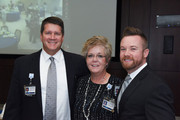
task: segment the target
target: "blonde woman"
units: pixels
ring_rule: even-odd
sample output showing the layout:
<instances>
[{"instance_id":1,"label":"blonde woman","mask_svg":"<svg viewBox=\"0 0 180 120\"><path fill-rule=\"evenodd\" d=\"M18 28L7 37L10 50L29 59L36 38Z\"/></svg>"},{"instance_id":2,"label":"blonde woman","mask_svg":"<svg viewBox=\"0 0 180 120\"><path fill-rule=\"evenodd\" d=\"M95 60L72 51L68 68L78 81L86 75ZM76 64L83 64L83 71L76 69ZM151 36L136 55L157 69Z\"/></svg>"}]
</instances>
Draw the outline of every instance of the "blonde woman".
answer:
<instances>
[{"instance_id":1,"label":"blonde woman","mask_svg":"<svg viewBox=\"0 0 180 120\"><path fill-rule=\"evenodd\" d=\"M112 75L106 71L107 68L111 58L112 49L111 45L108 41L104 36L94 36L86 41L82 50L82 54L86 59L87 66L91 74L80 78L77 87L76 93L76 97L74 109L74 119L77 120L85 120L83 119L90 120L115 120L117 116L115 103L117 95L117 91L118 91L121 80L118 78Z\"/></svg>"}]
</instances>

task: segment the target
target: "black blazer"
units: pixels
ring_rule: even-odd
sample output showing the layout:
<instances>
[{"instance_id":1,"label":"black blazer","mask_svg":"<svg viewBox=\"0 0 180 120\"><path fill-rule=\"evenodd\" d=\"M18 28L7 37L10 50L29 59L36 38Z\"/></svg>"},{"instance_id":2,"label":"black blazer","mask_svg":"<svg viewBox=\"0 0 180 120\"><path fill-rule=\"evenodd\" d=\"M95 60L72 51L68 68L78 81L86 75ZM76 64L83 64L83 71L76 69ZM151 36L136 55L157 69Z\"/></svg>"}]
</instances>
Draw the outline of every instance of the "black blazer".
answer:
<instances>
[{"instance_id":1,"label":"black blazer","mask_svg":"<svg viewBox=\"0 0 180 120\"><path fill-rule=\"evenodd\" d=\"M42 105L41 94L40 73L40 56L41 50L37 52L30 55L25 56L18 58L15 62L15 64L10 87L8 97L6 103L6 107L4 115L3 120L43 120ZM69 97L70 103L71 113L73 116L73 106L75 95L76 79L77 81L78 76L84 75L88 74L88 71L85 60L82 56L67 52L63 51L65 61L67 76L67 80ZM37 86L36 87L36 95L32 97L25 96L24 93L24 85L28 85L29 83L29 73L34 73L33 85Z\"/></svg>"},{"instance_id":2,"label":"black blazer","mask_svg":"<svg viewBox=\"0 0 180 120\"><path fill-rule=\"evenodd\" d=\"M175 120L175 117L173 105L173 95L169 87L158 77L152 72L148 66L146 66L132 81L126 89L123 94L119 105L119 120Z\"/></svg>"}]
</instances>

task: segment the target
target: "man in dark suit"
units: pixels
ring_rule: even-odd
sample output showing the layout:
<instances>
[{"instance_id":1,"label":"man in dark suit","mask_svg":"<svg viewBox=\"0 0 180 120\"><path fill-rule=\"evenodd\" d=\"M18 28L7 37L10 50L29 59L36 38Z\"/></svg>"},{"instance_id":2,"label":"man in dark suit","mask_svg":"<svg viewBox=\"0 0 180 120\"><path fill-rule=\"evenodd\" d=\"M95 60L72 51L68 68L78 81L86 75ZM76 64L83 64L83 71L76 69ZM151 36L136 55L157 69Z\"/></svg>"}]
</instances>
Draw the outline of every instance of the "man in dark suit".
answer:
<instances>
[{"instance_id":1,"label":"man in dark suit","mask_svg":"<svg viewBox=\"0 0 180 120\"><path fill-rule=\"evenodd\" d=\"M166 84L157 76L156 76L148 66L146 60L149 53L147 37L142 33L142 31L137 28L131 27L127 27L124 31L122 39L120 45L120 60L124 69L125 69L130 77L130 79L125 79L124 83L123 83L117 99L117 105L119 116L119 120L175 120L175 117L173 105L173 95L170 89L167 84Z\"/></svg>"},{"instance_id":2,"label":"man in dark suit","mask_svg":"<svg viewBox=\"0 0 180 120\"><path fill-rule=\"evenodd\" d=\"M57 104L55 108L56 112L56 116L54 120L70 120L73 114L73 105L75 93L75 86L77 78L82 75L88 74L88 69L87 69L85 61L83 57L79 55L67 52L61 49L61 46L64 39L64 25L63 21L59 18L55 17L49 17L42 21L41 29L41 33L40 37L43 44L43 48L39 51L30 55L25 56L18 58L15 62L14 71L12 77L9 93L6 104L5 114L4 115L3 120L45 120L44 116L45 116L46 101L47 91L47 76L48 72L47 72L51 62L49 58L54 56L55 67L56 65L57 89L57 98L56 96Z\"/></svg>"}]
</instances>

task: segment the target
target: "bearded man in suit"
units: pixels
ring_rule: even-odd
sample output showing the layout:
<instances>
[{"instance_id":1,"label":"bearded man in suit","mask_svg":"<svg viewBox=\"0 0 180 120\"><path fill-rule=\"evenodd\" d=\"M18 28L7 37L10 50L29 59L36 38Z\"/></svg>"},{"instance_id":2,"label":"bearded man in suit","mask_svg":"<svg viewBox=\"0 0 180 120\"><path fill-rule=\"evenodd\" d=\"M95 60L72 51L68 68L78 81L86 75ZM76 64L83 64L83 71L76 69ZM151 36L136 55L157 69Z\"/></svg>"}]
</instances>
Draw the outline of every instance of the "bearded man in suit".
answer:
<instances>
[{"instance_id":1,"label":"bearded man in suit","mask_svg":"<svg viewBox=\"0 0 180 120\"><path fill-rule=\"evenodd\" d=\"M128 27L124 29L123 35L120 44L120 60L124 69L125 69L130 77L130 79L124 81L124 82L119 93L117 101L117 105L119 116L119 120L175 120L174 108L173 107L173 95L170 89L166 83L160 78L150 69L147 63L147 59L149 52L147 39L143 32L140 29L132 27Z\"/></svg>"}]
</instances>

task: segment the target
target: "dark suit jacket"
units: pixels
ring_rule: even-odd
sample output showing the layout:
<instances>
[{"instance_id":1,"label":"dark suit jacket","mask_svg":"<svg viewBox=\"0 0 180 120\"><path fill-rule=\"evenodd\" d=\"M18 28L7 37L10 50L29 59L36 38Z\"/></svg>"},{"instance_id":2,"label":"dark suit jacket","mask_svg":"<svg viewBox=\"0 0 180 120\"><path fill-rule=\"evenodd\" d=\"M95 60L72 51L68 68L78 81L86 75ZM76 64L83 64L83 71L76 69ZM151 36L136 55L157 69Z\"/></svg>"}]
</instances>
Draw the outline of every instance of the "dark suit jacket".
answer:
<instances>
[{"instance_id":1,"label":"dark suit jacket","mask_svg":"<svg viewBox=\"0 0 180 120\"><path fill-rule=\"evenodd\" d=\"M8 95L6 107L5 112L3 119L4 120L43 120L42 106L41 95L40 73L40 56L41 50L37 52L30 55L25 56L18 58L15 62L14 70L11 81L11 85L9 91L9 95ZM68 90L70 103L71 113L73 116L73 105L75 94L75 88L77 77L83 75L88 74L88 70L86 65L85 60L82 56L67 52L63 51L65 61L67 76ZM36 95L32 97L25 96L24 93L24 85L28 85L29 83L29 73L34 73L33 85L37 86L36 87Z\"/></svg>"},{"instance_id":2,"label":"dark suit jacket","mask_svg":"<svg viewBox=\"0 0 180 120\"><path fill-rule=\"evenodd\" d=\"M119 120L175 120L175 117L173 105L173 95L169 87L158 77L152 72L148 66L146 66L132 81L126 89L123 94L119 105Z\"/></svg>"}]
</instances>

